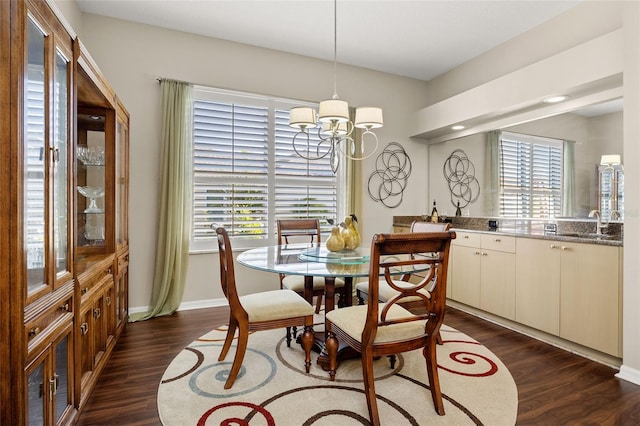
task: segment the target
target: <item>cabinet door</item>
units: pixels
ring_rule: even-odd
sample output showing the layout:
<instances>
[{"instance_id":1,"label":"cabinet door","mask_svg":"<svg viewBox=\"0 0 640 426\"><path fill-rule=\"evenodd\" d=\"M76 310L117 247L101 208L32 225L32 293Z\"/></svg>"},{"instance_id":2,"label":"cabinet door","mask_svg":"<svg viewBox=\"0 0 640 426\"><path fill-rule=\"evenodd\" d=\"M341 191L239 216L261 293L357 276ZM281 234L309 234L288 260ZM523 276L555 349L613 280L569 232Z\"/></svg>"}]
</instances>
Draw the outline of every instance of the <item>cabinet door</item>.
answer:
<instances>
[{"instance_id":1,"label":"cabinet door","mask_svg":"<svg viewBox=\"0 0 640 426\"><path fill-rule=\"evenodd\" d=\"M555 335L559 334L560 270L560 248L558 244L550 241L522 238L518 238L516 253L516 302L515 317L518 322Z\"/></svg>"},{"instance_id":2,"label":"cabinet door","mask_svg":"<svg viewBox=\"0 0 640 426\"><path fill-rule=\"evenodd\" d=\"M115 163L115 176L116 180L115 189L115 213L116 217L115 222L116 248L118 251L128 244L128 229L129 171L129 115L119 101L117 104L116 122Z\"/></svg>"},{"instance_id":3,"label":"cabinet door","mask_svg":"<svg viewBox=\"0 0 640 426\"><path fill-rule=\"evenodd\" d=\"M480 249L478 248L455 245L451 245L451 251L455 266L452 267L451 274L451 298L462 303L475 307L480 307Z\"/></svg>"},{"instance_id":4,"label":"cabinet door","mask_svg":"<svg viewBox=\"0 0 640 426\"><path fill-rule=\"evenodd\" d=\"M615 356L621 356L620 323L620 265L619 248L590 244L564 243L562 253L560 303L560 337Z\"/></svg>"},{"instance_id":5,"label":"cabinet door","mask_svg":"<svg viewBox=\"0 0 640 426\"><path fill-rule=\"evenodd\" d=\"M72 324L68 323L61 335L56 339L35 359L27 369L27 396L26 400L27 424L32 425L42 425L65 424L69 422L72 415L73 405L73 360Z\"/></svg>"},{"instance_id":6,"label":"cabinet door","mask_svg":"<svg viewBox=\"0 0 640 426\"><path fill-rule=\"evenodd\" d=\"M58 37L55 32L36 19L37 14L28 14L26 29L26 55L28 59L24 81L24 112L23 187L24 239L26 258L27 303L57 288L71 279L71 265L70 222L71 204L69 200L70 174L69 129L70 113L71 61L72 53L69 45L64 45L64 37Z\"/></svg>"},{"instance_id":7,"label":"cabinet door","mask_svg":"<svg viewBox=\"0 0 640 426\"><path fill-rule=\"evenodd\" d=\"M514 253L510 253L483 249L481 257L481 283L480 308L496 315L513 320L515 319L515 271L516 265Z\"/></svg>"}]
</instances>

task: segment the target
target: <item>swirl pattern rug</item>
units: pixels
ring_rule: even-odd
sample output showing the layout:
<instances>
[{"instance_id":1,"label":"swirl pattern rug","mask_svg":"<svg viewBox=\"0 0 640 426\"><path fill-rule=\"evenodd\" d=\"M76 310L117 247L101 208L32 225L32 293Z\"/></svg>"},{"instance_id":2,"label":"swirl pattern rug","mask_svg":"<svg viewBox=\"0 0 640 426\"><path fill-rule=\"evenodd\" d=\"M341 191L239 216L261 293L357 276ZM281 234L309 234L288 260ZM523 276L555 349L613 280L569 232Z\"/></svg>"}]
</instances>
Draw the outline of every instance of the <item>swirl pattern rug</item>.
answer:
<instances>
[{"instance_id":1,"label":"swirl pattern rug","mask_svg":"<svg viewBox=\"0 0 640 426\"><path fill-rule=\"evenodd\" d=\"M361 362L357 359L342 361L339 365L334 383L328 380L328 373L315 364L317 354L312 352L312 367L309 375L304 372L304 353L300 345L293 343L287 348L283 330L261 331L250 335L243 366L232 388L225 391L224 384L236 350L234 345L224 361L217 362L227 327L211 331L193 342L174 358L163 375L158 391L158 411L164 426L209 425L270 425L289 426L312 425L358 425L369 424L366 400L363 390ZM393 370L386 356L374 362L380 419L383 425L515 425L518 403L517 388L511 375L502 362L486 348L468 336L445 325L440 329L444 344L438 347L439 372L446 416L438 416L433 408L424 359L420 350L400 354Z\"/></svg>"}]
</instances>

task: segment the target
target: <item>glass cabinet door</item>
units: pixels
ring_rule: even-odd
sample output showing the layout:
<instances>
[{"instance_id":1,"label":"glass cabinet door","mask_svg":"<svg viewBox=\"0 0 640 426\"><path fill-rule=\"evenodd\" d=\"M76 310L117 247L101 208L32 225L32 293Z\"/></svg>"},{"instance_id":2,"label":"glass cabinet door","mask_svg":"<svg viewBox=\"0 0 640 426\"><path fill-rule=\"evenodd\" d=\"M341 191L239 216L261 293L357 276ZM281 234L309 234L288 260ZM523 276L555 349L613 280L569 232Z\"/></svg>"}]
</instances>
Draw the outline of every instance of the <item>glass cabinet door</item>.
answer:
<instances>
[{"instance_id":1,"label":"glass cabinet door","mask_svg":"<svg viewBox=\"0 0 640 426\"><path fill-rule=\"evenodd\" d=\"M618 219L622 220L624 217L624 171L621 165L602 165L598 167L599 175L598 179L599 181L599 208L602 219L606 221Z\"/></svg>"},{"instance_id":2,"label":"glass cabinet door","mask_svg":"<svg viewBox=\"0 0 640 426\"><path fill-rule=\"evenodd\" d=\"M37 297L56 288L56 284L66 282L71 278L70 255L70 233L69 172L70 168L69 153L70 85L71 51L64 53L62 48L55 46L54 40L33 17L29 16L27 22L27 66L25 84L24 117L24 195L23 199L24 225L27 278L27 296Z\"/></svg>"},{"instance_id":3,"label":"glass cabinet door","mask_svg":"<svg viewBox=\"0 0 640 426\"><path fill-rule=\"evenodd\" d=\"M55 346L55 365L53 377L55 393L55 421L57 425L60 421L65 411L72 403L70 383L72 379L69 360L72 353L72 349L70 333L61 339Z\"/></svg>"},{"instance_id":4,"label":"glass cabinet door","mask_svg":"<svg viewBox=\"0 0 640 426\"><path fill-rule=\"evenodd\" d=\"M119 248L127 244L128 240L127 232L128 228L127 217L128 219L128 167L129 139L128 116L120 107L117 114L116 130L115 159L116 178L115 191L116 189L115 200L116 204L115 209L116 218L115 223L116 243L116 247Z\"/></svg>"},{"instance_id":5,"label":"glass cabinet door","mask_svg":"<svg viewBox=\"0 0 640 426\"><path fill-rule=\"evenodd\" d=\"M56 50L55 63L54 88L54 109L53 113L54 121L53 140L51 144L53 155L53 192L54 196L53 209L53 237L54 241L53 245L57 279L67 280L66 275L70 272L69 246L70 210L68 191L69 173L69 128L69 80L70 60L61 52Z\"/></svg>"},{"instance_id":6,"label":"glass cabinet door","mask_svg":"<svg viewBox=\"0 0 640 426\"><path fill-rule=\"evenodd\" d=\"M24 220L24 239L26 247L27 289L27 294L31 294L47 284L45 279L46 239L47 232L46 223L46 174L48 153L46 149L46 118L47 114L46 77L46 51L47 37L39 25L30 17L28 21L27 37L28 41L25 97L24 144Z\"/></svg>"}]
</instances>

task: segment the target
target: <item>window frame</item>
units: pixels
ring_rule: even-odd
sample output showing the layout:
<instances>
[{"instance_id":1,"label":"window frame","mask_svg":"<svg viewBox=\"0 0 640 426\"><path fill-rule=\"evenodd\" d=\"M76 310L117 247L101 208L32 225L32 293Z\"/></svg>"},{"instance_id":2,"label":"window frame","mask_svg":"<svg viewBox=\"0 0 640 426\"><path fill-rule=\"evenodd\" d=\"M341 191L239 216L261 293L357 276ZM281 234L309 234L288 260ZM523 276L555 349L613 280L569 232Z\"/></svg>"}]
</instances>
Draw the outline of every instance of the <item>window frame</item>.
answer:
<instances>
[{"instance_id":1,"label":"window frame","mask_svg":"<svg viewBox=\"0 0 640 426\"><path fill-rule=\"evenodd\" d=\"M203 99L219 103L240 104L268 108L268 171L266 177L245 180L241 178L242 183L261 182L266 183L267 198L267 225L266 238L238 238L230 235L235 250L241 250L268 245L277 245L276 212L276 187L284 182L300 181L300 175L289 176L283 175L276 176L276 110L287 111L296 106L307 106L317 109L318 104L302 101L202 86L194 86L194 101ZM195 238L195 220L192 220L190 235L190 253L204 253L217 251L217 240L214 235L209 238ZM335 176L336 206L336 215L340 217L344 216L345 206L345 199L344 186L346 177L345 173L338 170ZM304 179L308 186L319 185L326 185L326 177L315 178L310 175ZM192 207L195 206L196 184L204 182L201 178L196 178L196 172L194 166L192 188ZM330 231L330 225L321 220L324 240ZM238 181L237 177L230 177L227 181ZM195 163L195 148L191 162ZM195 208L191 219L195 219ZM316 127L309 132L318 131ZM195 145L195 133L192 141ZM308 160L309 164L313 164L313 160Z\"/></svg>"}]
</instances>

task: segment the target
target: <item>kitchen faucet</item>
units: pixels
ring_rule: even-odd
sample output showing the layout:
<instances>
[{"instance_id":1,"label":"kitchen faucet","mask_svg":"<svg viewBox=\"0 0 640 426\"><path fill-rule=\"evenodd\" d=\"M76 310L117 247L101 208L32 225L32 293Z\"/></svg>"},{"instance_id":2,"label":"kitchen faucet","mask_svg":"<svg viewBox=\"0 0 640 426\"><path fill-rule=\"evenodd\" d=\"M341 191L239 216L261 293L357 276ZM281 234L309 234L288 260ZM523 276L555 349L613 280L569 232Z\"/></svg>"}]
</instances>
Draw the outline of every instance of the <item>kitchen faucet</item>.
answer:
<instances>
[{"instance_id":1,"label":"kitchen faucet","mask_svg":"<svg viewBox=\"0 0 640 426\"><path fill-rule=\"evenodd\" d=\"M596 234L598 235L602 235L602 229L608 227L608 222L607 224L603 224L601 218L601 212L597 210L592 210L589 214L590 219L591 218L595 217L597 218L596 229Z\"/></svg>"}]
</instances>

